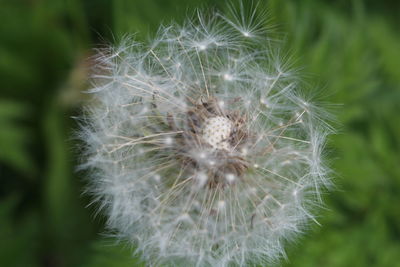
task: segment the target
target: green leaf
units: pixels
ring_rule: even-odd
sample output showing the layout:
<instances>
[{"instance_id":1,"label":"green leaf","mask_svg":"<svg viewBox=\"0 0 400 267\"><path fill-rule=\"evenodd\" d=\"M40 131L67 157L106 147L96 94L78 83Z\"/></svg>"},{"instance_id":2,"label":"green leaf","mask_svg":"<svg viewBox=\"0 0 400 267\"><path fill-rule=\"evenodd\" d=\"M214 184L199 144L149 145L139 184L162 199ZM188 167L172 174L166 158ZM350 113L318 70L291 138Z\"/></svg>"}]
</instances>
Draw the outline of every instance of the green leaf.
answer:
<instances>
[{"instance_id":1,"label":"green leaf","mask_svg":"<svg viewBox=\"0 0 400 267\"><path fill-rule=\"evenodd\" d=\"M21 123L28 117L29 109L23 104L18 102L12 101L0 100L0 107L0 162L7 165L16 170L25 173L32 173L34 170L34 164L29 154L28 145L31 141L31 133L29 129Z\"/></svg>"}]
</instances>

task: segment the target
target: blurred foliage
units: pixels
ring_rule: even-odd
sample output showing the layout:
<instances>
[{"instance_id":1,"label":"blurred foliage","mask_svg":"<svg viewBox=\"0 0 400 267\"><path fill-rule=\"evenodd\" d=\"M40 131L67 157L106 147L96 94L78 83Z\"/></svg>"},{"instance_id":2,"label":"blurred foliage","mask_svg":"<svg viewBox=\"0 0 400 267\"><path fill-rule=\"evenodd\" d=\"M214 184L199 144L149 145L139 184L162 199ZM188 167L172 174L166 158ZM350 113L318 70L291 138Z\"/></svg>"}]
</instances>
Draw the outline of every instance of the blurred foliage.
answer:
<instances>
[{"instance_id":1,"label":"blurred foliage","mask_svg":"<svg viewBox=\"0 0 400 267\"><path fill-rule=\"evenodd\" d=\"M104 220L101 216L94 218L94 207L85 207L91 201L82 194L84 186L84 174L74 172L78 157L74 147L79 146L70 138L77 126L71 117L79 114L79 106L87 96L81 91L87 87L87 69L92 48L107 43L114 43L127 33L137 33L137 38L144 41L157 30L157 24L173 20L182 21L185 13L193 11L195 7L226 7L224 1L178 0L0 0L0 115L0 266L117 266L145 266L139 260L131 257L131 249L126 245L116 245L112 239L101 236ZM339 134L332 137L328 145L330 159L335 172L337 188L326 195L326 209L319 210L321 226L315 225L294 244L289 245L288 260L282 263L286 266L400 266L400 31L400 1L346 0L332 1L324 0L285 1L271 0L260 6L268 6L273 22L281 36L285 36L288 49L298 58L295 65L302 68L308 82L322 88L320 95L326 102L342 104L332 108L338 119Z\"/></svg>"}]
</instances>

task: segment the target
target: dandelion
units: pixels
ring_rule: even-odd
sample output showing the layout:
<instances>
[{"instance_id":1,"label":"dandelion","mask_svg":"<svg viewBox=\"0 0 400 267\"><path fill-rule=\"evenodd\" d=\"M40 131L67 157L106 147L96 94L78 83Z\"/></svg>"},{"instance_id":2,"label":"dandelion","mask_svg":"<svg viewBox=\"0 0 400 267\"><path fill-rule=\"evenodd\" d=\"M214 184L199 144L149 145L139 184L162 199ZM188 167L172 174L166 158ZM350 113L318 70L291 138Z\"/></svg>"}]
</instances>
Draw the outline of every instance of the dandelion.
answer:
<instances>
[{"instance_id":1,"label":"dandelion","mask_svg":"<svg viewBox=\"0 0 400 267\"><path fill-rule=\"evenodd\" d=\"M81 166L90 170L90 191L101 209L107 216L107 227L118 237L132 243L151 266L241 266L274 262L285 255L283 245L304 229L308 221L315 219L309 211L318 201L321 188L329 184L327 178L328 171L322 158L324 139L331 129L322 121L323 111L302 94L302 86L296 74L280 56L278 42L270 41L255 11L248 13L240 11L227 16L218 14L209 18L198 13L196 20L187 21L183 26L173 24L167 27L161 27L152 42L146 45L127 39L116 48L100 51L97 60L98 73L93 77L94 86L91 90L95 99L82 120L80 136L85 142L85 161ZM246 14L250 14L250 21L246 24Z\"/></svg>"}]
</instances>

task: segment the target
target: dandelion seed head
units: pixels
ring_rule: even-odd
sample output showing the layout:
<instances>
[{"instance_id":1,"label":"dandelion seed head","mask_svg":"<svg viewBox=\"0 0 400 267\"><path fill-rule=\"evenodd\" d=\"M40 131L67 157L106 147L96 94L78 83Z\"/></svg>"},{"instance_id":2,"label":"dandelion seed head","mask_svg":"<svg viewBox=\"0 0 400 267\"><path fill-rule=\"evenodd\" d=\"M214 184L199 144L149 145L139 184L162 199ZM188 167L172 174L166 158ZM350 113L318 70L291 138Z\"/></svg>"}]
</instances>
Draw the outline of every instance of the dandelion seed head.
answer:
<instances>
[{"instance_id":1,"label":"dandelion seed head","mask_svg":"<svg viewBox=\"0 0 400 267\"><path fill-rule=\"evenodd\" d=\"M274 47L280 45L262 37L268 33L255 6L250 12L242 6L228 14L206 17L200 13L182 26L174 24L160 29L157 35L149 45L138 43L128 38L117 47L100 52L97 58L99 73L94 76L92 92L95 100L83 117L80 136L85 143L83 168L88 169L91 174L89 189L107 217L107 227L120 239L133 243L146 261L153 266L242 266L274 262L285 256L283 244L297 233L301 232L308 221L315 220L310 211L323 188L329 185L329 171L323 158L324 141L331 128L324 120L324 111L307 98L301 96L303 84Z\"/></svg>"},{"instance_id":2,"label":"dandelion seed head","mask_svg":"<svg viewBox=\"0 0 400 267\"><path fill-rule=\"evenodd\" d=\"M214 149L222 149L229 150L230 146L228 140L231 133L232 127L232 122L227 118L220 116L209 118L205 121L203 128L203 137L204 141L211 145Z\"/></svg>"}]
</instances>

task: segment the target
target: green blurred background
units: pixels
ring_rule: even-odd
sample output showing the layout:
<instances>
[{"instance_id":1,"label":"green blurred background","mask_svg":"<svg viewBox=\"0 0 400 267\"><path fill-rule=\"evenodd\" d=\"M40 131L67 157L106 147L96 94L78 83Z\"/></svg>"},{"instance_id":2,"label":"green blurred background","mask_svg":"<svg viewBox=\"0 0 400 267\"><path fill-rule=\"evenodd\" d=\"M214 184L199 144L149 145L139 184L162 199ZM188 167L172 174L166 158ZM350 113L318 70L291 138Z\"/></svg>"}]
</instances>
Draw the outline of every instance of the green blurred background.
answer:
<instances>
[{"instance_id":1,"label":"green blurred background","mask_svg":"<svg viewBox=\"0 0 400 267\"><path fill-rule=\"evenodd\" d=\"M144 41L155 32L159 22L182 21L186 12L191 12L197 7L211 7L226 8L225 1L177 0L0 0L0 261L0 266L46 266L53 267L86 266L146 266L130 256L131 248L127 245L115 245L114 240L104 235L104 219L101 215L94 217L95 207L85 207L91 200L82 194L84 186L84 173L74 172L78 156L76 152L78 145L71 137L77 125L71 117L79 115L81 106L88 97L83 92L88 86L88 69L93 48L109 43L114 43L127 33L137 33L137 39ZM315 0L295 1L270 0L260 6L267 6L278 31L286 36L288 43L287 48L297 57L296 66L302 67L307 81L322 88L321 95L327 102L342 104L334 110L338 120L339 134L331 137L328 147L337 186L335 190L325 196L327 206L319 212L321 226L315 225L295 243L288 246L288 260L282 262L284 266L400 266L400 13L400 1L365 1L359 0L319 1Z\"/></svg>"}]
</instances>

